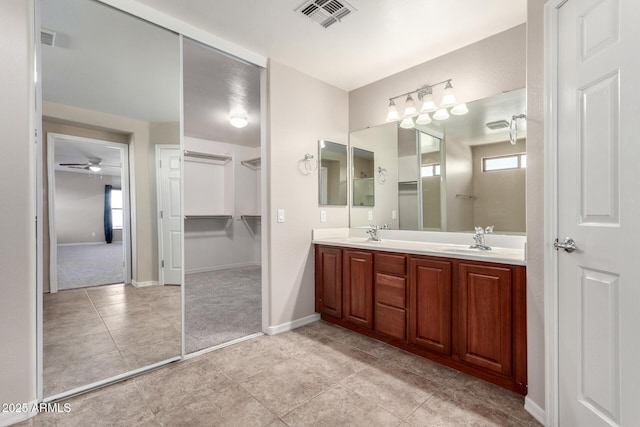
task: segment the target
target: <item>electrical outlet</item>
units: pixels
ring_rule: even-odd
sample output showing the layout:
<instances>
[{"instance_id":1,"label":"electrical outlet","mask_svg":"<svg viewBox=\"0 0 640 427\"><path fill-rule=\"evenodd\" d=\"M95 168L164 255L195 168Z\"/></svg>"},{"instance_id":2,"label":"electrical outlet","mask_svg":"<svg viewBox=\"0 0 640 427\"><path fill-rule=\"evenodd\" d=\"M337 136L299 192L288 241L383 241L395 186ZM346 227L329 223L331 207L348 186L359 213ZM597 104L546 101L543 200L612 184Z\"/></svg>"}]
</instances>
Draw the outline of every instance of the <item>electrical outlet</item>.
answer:
<instances>
[{"instance_id":1,"label":"electrical outlet","mask_svg":"<svg viewBox=\"0 0 640 427\"><path fill-rule=\"evenodd\" d=\"M396 220L397 218L397 212L396 210L392 210L392 220Z\"/></svg>"},{"instance_id":2,"label":"electrical outlet","mask_svg":"<svg viewBox=\"0 0 640 427\"><path fill-rule=\"evenodd\" d=\"M277 209L277 222L280 223L284 223L285 221L285 213L284 209Z\"/></svg>"},{"instance_id":3,"label":"electrical outlet","mask_svg":"<svg viewBox=\"0 0 640 427\"><path fill-rule=\"evenodd\" d=\"M372 212L371 210L367 212L369 222L370 221L374 220L373 219L373 210Z\"/></svg>"},{"instance_id":4,"label":"electrical outlet","mask_svg":"<svg viewBox=\"0 0 640 427\"><path fill-rule=\"evenodd\" d=\"M321 210L320 213L320 220L323 224L324 223L327 221L327 215L325 210Z\"/></svg>"}]
</instances>

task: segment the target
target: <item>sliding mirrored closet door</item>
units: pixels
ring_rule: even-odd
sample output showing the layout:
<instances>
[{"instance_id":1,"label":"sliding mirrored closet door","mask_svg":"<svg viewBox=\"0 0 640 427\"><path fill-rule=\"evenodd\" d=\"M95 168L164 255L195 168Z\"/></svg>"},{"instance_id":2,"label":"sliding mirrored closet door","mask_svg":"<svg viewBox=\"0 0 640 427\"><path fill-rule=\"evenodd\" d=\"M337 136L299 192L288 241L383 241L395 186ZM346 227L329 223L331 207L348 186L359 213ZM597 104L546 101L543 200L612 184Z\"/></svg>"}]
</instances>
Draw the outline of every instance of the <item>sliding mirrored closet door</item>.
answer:
<instances>
[{"instance_id":1,"label":"sliding mirrored closet door","mask_svg":"<svg viewBox=\"0 0 640 427\"><path fill-rule=\"evenodd\" d=\"M261 227L260 196L261 192L260 125L260 67L246 63L193 41L183 39L184 110L184 228L185 286L185 353L193 353L221 345L262 332L261 300Z\"/></svg>"},{"instance_id":2,"label":"sliding mirrored closet door","mask_svg":"<svg viewBox=\"0 0 640 427\"><path fill-rule=\"evenodd\" d=\"M43 339L42 397L49 399L76 392L181 357L181 309L180 104L180 43L178 35L93 0L40 0L39 7L42 28L41 61L43 127L46 152L44 156L44 218Z\"/></svg>"}]
</instances>

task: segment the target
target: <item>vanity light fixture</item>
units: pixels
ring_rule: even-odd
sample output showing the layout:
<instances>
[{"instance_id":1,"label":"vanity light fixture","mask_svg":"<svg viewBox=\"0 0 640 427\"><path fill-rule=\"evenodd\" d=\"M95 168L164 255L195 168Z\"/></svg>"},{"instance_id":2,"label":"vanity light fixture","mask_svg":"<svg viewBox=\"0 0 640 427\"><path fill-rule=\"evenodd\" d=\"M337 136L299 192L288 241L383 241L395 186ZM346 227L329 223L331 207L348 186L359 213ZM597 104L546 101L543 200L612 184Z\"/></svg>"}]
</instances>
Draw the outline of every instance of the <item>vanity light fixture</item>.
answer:
<instances>
[{"instance_id":1,"label":"vanity light fixture","mask_svg":"<svg viewBox=\"0 0 640 427\"><path fill-rule=\"evenodd\" d=\"M418 89L399 95L389 98L388 112L386 118L386 122L401 121L400 127L407 129L411 129L417 124L422 125L431 123L431 119L440 120L444 120L450 117L448 109L452 107L450 113L453 115L462 115L468 113L468 109L465 103L457 104L451 78L438 83L426 85ZM443 95L442 100L439 106L435 103L433 92L433 88L440 85L444 85ZM402 117L398 112L395 100L402 97L406 97ZM413 97L416 95L421 104L418 111ZM432 117L428 113L434 113ZM416 116L415 124L413 119Z\"/></svg>"},{"instance_id":2,"label":"vanity light fixture","mask_svg":"<svg viewBox=\"0 0 640 427\"><path fill-rule=\"evenodd\" d=\"M388 113L386 119L387 122L397 121L400 120L400 116L397 110L397 109L396 105L392 99L391 98L389 104L388 109Z\"/></svg>"},{"instance_id":3,"label":"vanity light fixture","mask_svg":"<svg viewBox=\"0 0 640 427\"><path fill-rule=\"evenodd\" d=\"M405 104L404 115L403 115L405 118L414 116L417 112L415 105L415 103L411 95L412 94L409 94L406 99Z\"/></svg>"},{"instance_id":4,"label":"vanity light fixture","mask_svg":"<svg viewBox=\"0 0 640 427\"><path fill-rule=\"evenodd\" d=\"M408 129L414 128L414 124L413 119L412 117L406 117L401 121L400 126L401 128Z\"/></svg>"},{"instance_id":5,"label":"vanity light fixture","mask_svg":"<svg viewBox=\"0 0 640 427\"><path fill-rule=\"evenodd\" d=\"M416 124L423 125L424 125L428 124L432 122L431 117L426 113L421 113L416 120Z\"/></svg>"},{"instance_id":6,"label":"vanity light fixture","mask_svg":"<svg viewBox=\"0 0 640 427\"><path fill-rule=\"evenodd\" d=\"M436 111L433 116L433 119L438 120L445 120L449 118L450 116L446 108L441 108Z\"/></svg>"},{"instance_id":7,"label":"vanity light fixture","mask_svg":"<svg viewBox=\"0 0 640 427\"><path fill-rule=\"evenodd\" d=\"M230 120L230 124L235 127L238 128L243 128L247 126L248 122L246 115L231 115Z\"/></svg>"},{"instance_id":8,"label":"vanity light fixture","mask_svg":"<svg viewBox=\"0 0 640 427\"><path fill-rule=\"evenodd\" d=\"M450 113L453 115L463 115L468 113L468 109L465 102L460 104L456 105L452 108L451 107Z\"/></svg>"}]
</instances>

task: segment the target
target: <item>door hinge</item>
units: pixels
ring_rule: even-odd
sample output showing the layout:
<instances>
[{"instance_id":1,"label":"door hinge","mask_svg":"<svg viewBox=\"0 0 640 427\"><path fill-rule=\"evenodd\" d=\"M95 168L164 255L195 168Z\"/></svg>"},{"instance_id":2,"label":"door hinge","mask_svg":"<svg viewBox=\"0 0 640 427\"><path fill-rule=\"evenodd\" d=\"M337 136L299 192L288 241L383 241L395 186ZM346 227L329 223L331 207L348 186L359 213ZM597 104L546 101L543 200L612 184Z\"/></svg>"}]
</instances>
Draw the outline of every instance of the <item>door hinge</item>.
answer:
<instances>
[{"instance_id":1,"label":"door hinge","mask_svg":"<svg viewBox=\"0 0 640 427\"><path fill-rule=\"evenodd\" d=\"M161 262L161 267L164 268L165 264L163 259Z\"/></svg>"},{"instance_id":2,"label":"door hinge","mask_svg":"<svg viewBox=\"0 0 640 427\"><path fill-rule=\"evenodd\" d=\"M162 168L162 160L159 160L159 168Z\"/></svg>"},{"instance_id":3,"label":"door hinge","mask_svg":"<svg viewBox=\"0 0 640 427\"><path fill-rule=\"evenodd\" d=\"M163 212L161 209L160 214L160 218L163 219Z\"/></svg>"}]
</instances>

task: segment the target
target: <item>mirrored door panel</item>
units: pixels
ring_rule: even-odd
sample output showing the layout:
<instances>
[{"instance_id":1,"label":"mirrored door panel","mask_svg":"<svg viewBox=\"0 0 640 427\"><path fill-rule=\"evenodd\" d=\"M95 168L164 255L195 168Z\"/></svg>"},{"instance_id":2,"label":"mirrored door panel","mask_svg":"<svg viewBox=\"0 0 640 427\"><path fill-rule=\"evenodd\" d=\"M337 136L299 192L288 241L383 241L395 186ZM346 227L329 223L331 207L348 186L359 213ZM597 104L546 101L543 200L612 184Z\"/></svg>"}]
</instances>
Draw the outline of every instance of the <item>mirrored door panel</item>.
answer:
<instances>
[{"instance_id":1,"label":"mirrored door panel","mask_svg":"<svg viewBox=\"0 0 640 427\"><path fill-rule=\"evenodd\" d=\"M180 52L178 35L93 0L42 0L39 4L42 29L41 61L43 127L46 150L44 172L45 274L43 286L43 398L50 398L80 391L97 383L181 356L181 268L170 255L172 250L180 252L180 221L176 229L166 223L164 211L180 218L180 207L170 209L180 197ZM169 162L162 167L178 166L167 173L160 173L156 147L173 148L179 162Z\"/></svg>"}]
</instances>

